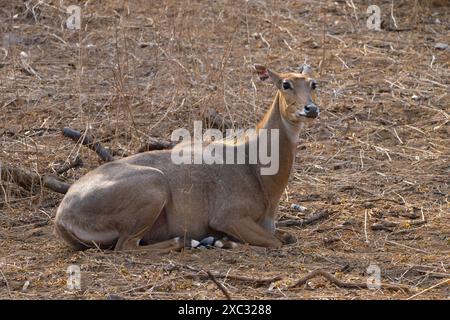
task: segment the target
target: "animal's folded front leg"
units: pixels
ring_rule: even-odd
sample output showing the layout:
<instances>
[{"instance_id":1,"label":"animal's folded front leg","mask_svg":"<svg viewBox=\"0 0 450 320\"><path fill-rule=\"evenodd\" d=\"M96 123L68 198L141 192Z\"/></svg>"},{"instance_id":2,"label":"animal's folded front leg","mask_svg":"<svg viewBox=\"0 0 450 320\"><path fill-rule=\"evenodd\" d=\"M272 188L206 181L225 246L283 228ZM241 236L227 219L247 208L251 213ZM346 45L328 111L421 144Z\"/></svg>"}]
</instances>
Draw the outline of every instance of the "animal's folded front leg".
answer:
<instances>
[{"instance_id":1,"label":"animal's folded front leg","mask_svg":"<svg viewBox=\"0 0 450 320\"><path fill-rule=\"evenodd\" d=\"M237 239L246 244L257 246L273 248L280 248L283 243L272 234L250 218L248 217L241 218L235 217L230 217L228 221L216 221L214 224L213 222L211 227L217 230L225 233Z\"/></svg>"}]
</instances>

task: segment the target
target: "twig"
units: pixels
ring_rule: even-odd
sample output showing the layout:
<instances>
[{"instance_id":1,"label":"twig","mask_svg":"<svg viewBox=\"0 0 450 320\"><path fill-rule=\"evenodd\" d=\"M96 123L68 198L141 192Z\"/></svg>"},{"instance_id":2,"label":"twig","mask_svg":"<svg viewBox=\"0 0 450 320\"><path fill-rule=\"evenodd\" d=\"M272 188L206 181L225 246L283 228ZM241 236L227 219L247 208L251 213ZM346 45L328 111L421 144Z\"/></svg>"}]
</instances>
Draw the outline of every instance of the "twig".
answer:
<instances>
[{"instance_id":1,"label":"twig","mask_svg":"<svg viewBox=\"0 0 450 320\"><path fill-rule=\"evenodd\" d=\"M258 278L236 275L226 274L214 273L215 278L225 278L231 280L247 282L259 284L265 284L274 282L282 280L282 276L277 276L265 278ZM180 264L176 264L172 266L171 271L175 267L180 268L184 268L198 273L195 274L191 273L185 275L186 277L191 278L201 278L205 279L207 276L202 272L205 270L188 265Z\"/></svg>"},{"instance_id":2,"label":"twig","mask_svg":"<svg viewBox=\"0 0 450 320\"><path fill-rule=\"evenodd\" d=\"M2 276L5 282L6 288L7 286L8 295L11 296L11 291L9 283L6 277L0 268L0 273Z\"/></svg>"},{"instance_id":3,"label":"twig","mask_svg":"<svg viewBox=\"0 0 450 320\"><path fill-rule=\"evenodd\" d=\"M260 285L274 282L282 280L282 276L277 276L266 278L256 278L244 276L232 275L221 275L221 274L215 277L226 278L230 280L234 280L238 281L255 283Z\"/></svg>"},{"instance_id":4,"label":"twig","mask_svg":"<svg viewBox=\"0 0 450 320\"><path fill-rule=\"evenodd\" d=\"M380 230L393 231L393 228L400 226L403 223L398 222L394 222L385 220L380 223L375 223L371 225L371 229L374 230ZM409 221L403 222L404 224L414 226L419 226L427 223L428 222L426 220L414 221Z\"/></svg>"},{"instance_id":5,"label":"twig","mask_svg":"<svg viewBox=\"0 0 450 320\"><path fill-rule=\"evenodd\" d=\"M311 272L296 282L292 285L288 287L289 289L300 286L306 284L308 280L316 277L321 276L325 278L337 286L342 288L355 289L369 289L366 283L350 283L344 282L338 279L329 273L323 270L316 270ZM411 289L409 287L401 285L391 284L380 284L381 288L392 290L404 290L410 293Z\"/></svg>"},{"instance_id":6,"label":"twig","mask_svg":"<svg viewBox=\"0 0 450 320\"><path fill-rule=\"evenodd\" d=\"M366 208L365 212L364 227L365 241L366 243L370 243L369 242L367 231L367 221L368 211Z\"/></svg>"},{"instance_id":7,"label":"twig","mask_svg":"<svg viewBox=\"0 0 450 320\"><path fill-rule=\"evenodd\" d=\"M56 172L59 176L60 175L64 173L73 168L81 167L83 164L83 163L80 157L78 156L77 155L75 159L70 161L67 163L66 163L56 170Z\"/></svg>"},{"instance_id":8,"label":"twig","mask_svg":"<svg viewBox=\"0 0 450 320\"><path fill-rule=\"evenodd\" d=\"M300 227L311 224L319 220L326 218L331 215L332 212L331 212L327 210L324 210L320 212L309 217L305 219L296 220L294 219L286 220L277 222L277 226L280 227L298 226Z\"/></svg>"},{"instance_id":9,"label":"twig","mask_svg":"<svg viewBox=\"0 0 450 320\"><path fill-rule=\"evenodd\" d=\"M398 223L393 222L389 221L384 221L381 223L375 223L371 225L371 229L374 230L380 230L393 231L393 227L394 228L398 226Z\"/></svg>"},{"instance_id":10,"label":"twig","mask_svg":"<svg viewBox=\"0 0 450 320\"><path fill-rule=\"evenodd\" d=\"M210 271L205 270L205 271L209 277L216 285L222 292L227 299L228 300L232 300L230 294L223 284L220 283Z\"/></svg>"},{"instance_id":11,"label":"twig","mask_svg":"<svg viewBox=\"0 0 450 320\"><path fill-rule=\"evenodd\" d=\"M321 276L325 278L331 282L339 287L346 288L358 289L362 289L367 288L367 284L365 283L346 283L338 279L329 273L325 271L321 270L316 270L311 272L297 281L288 288L292 288L300 286L306 284L308 280L309 280L316 277Z\"/></svg>"},{"instance_id":12,"label":"twig","mask_svg":"<svg viewBox=\"0 0 450 320\"><path fill-rule=\"evenodd\" d=\"M433 271L423 270L418 269L415 271L426 274L426 276L429 276L437 278L450 278L450 274L448 273L432 272Z\"/></svg>"},{"instance_id":13,"label":"twig","mask_svg":"<svg viewBox=\"0 0 450 320\"><path fill-rule=\"evenodd\" d=\"M93 139L85 134L83 134L78 131L65 127L67 128L63 128L62 132L64 136L68 137L77 142L80 142L81 144L86 146L97 153L97 154L102 160L106 162L112 161L115 159L114 158L109 151L104 148L99 142L93 142Z\"/></svg>"},{"instance_id":14,"label":"twig","mask_svg":"<svg viewBox=\"0 0 450 320\"><path fill-rule=\"evenodd\" d=\"M172 149L176 144L176 143L170 141L162 140L154 138L149 137L147 142L139 148L138 153L149 151L158 150Z\"/></svg>"},{"instance_id":15,"label":"twig","mask_svg":"<svg viewBox=\"0 0 450 320\"><path fill-rule=\"evenodd\" d=\"M407 300L413 299L414 298L422 294L445 283L446 283L450 284L450 278L448 278L443 281L436 284L428 288L423 290L420 292L413 295L406 299Z\"/></svg>"},{"instance_id":16,"label":"twig","mask_svg":"<svg viewBox=\"0 0 450 320\"><path fill-rule=\"evenodd\" d=\"M391 5L391 12L390 10L391 17L393 21L396 31L397 30L399 29L394 15L394 1L392 0Z\"/></svg>"},{"instance_id":17,"label":"twig","mask_svg":"<svg viewBox=\"0 0 450 320\"><path fill-rule=\"evenodd\" d=\"M365 199L358 200L356 201L367 202L372 202L383 201L387 201L395 203L401 205L405 205L405 202L402 202L395 199L386 198L382 197L377 197L379 198L375 198Z\"/></svg>"},{"instance_id":18,"label":"twig","mask_svg":"<svg viewBox=\"0 0 450 320\"><path fill-rule=\"evenodd\" d=\"M403 142L399 136L395 128L393 128L393 131L395 136L401 145L402 143L403 145Z\"/></svg>"},{"instance_id":19,"label":"twig","mask_svg":"<svg viewBox=\"0 0 450 320\"><path fill-rule=\"evenodd\" d=\"M240 281L245 282L254 283L258 285L261 285L278 281L282 280L282 277L280 276L271 277L267 278L256 278L244 276L226 274L222 274L216 273L213 275L217 278L225 278L229 280ZM191 278L196 278L205 279L207 275L199 274L186 274L186 277ZM196 269L192 271L202 271Z\"/></svg>"},{"instance_id":20,"label":"twig","mask_svg":"<svg viewBox=\"0 0 450 320\"><path fill-rule=\"evenodd\" d=\"M408 246L394 241L388 240L386 240L386 243L388 243L403 247L409 249L414 250L421 253L429 254L429 252L427 252L427 251Z\"/></svg>"},{"instance_id":21,"label":"twig","mask_svg":"<svg viewBox=\"0 0 450 320\"><path fill-rule=\"evenodd\" d=\"M18 185L30 191L33 191L34 187L40 185L58 193L65 194L71 185L57 179L56 177L48 175L41 176L35 173L24 170L23 169L15 168L9 165L5 164L0 161L0 179L4 181L14 181Z\"/></svg>"}]
</instances>

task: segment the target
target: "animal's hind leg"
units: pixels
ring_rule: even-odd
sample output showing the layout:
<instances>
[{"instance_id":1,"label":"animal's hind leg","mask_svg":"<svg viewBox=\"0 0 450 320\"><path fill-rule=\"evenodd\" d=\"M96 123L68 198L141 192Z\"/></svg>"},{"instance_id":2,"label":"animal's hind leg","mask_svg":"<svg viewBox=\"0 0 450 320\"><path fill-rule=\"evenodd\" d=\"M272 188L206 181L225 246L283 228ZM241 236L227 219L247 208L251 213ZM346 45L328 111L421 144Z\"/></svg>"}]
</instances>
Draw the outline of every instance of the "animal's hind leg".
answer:
<instances>
[{"instance_id":1,"label":"animal's hind leg","mask_svg":"<svg viewBox=\"0 0 450 320\"><path fill-rule=\"evenodd\" d=\"M133 180L133 185L123 186L125 191L132 190L133 193L127 201L132 202L132 206L137 209L130 214L125 215L117 220L117 227L119 230L119 236L115 246L115 251L126 250L133 250L140 249L139 242L152 227L160 215L164 213L164 208L170 196L170 191L164 174L153 171L146 175L145 174L138 176L141 178ZM129 207L128 202L126 205Z\"/></svg>"},{"instance_id":2,"label":"animal's hind leg","mask_svg":"<svg viewBox=\"0 0 450 320\"><path fill-rule=\"evenodd\" d=\"M162 214L165 203L165 199L160 205L159 213L154 210L155 209L144 207L131 218L136 220L131 222L128 228L124 227L115 246L115 251L130 250L136 250L141 248L139 245L140 240L144 237L145 233L150 230L160 214ZM156 205L155 201L150 202L154 205Z\"/></svg>"},{"instance_id":3,"label":"animal's hind leg","mask_svg":"<svg viewBox=\"0 0 450 320\"><path fill-rule=\"evenodd\" d=\"M129 216L125 219L121 219L121 224L119 237L115 246L115 251L149 250L161 253L177 250L191 246L191 240L186 238L175 238L148 245L140 246L139 244L146 233L150 231L161 214L164 214L164 208L170 196L170 192L164 175L156 177L143 179L140 181L135 181L134 187L135 197L134 202L135 206L139 208L134 214ZM138 206L137 203L142 203L143 205Z\"/></svg>"}]
</instances>

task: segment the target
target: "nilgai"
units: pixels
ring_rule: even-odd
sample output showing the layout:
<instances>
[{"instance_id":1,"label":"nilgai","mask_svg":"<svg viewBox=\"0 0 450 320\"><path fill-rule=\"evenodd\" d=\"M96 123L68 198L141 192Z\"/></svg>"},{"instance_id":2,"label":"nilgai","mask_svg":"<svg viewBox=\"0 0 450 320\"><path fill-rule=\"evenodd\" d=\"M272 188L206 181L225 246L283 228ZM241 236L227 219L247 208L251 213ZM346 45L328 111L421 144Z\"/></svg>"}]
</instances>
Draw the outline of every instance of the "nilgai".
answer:
<instances>
[{"instance_id":1,"label":"nilgai","mask_svg":"<svg viewBox=\"0 0 450 320\"><path fill-rule=\"evenodd\" d=\"M225 154L232 149L244 148L246 161L250 158L248 145L262 140L261 132L277 131L277 147L269 146L270 150L278 152L279 166L276 173L268 175L261 174L261 163L230 164L226 163L204 164L174 164L170 153L183 151L191 152L191 144L181 143L171 150L145 152L104 164L82 177L71 186L58 208L55 220L55 233L73 248L78 249L93 247L126 250L146 249L161 251L175 250L189 245L192 240L213 236L251 245L272 248L280 247L286 241L286 234L275 230L276 213L280 198L287 184L295 157L298 138L302 123L317 117L320 111L313 100L316 83L312 78L310 66L303 66L299 72L278 73L256 64L255 69L261 80L271 79L277 91L270 108L256 128L254 135L238 139L209 142L222 145Z\"/></svg>"}]
</instances>

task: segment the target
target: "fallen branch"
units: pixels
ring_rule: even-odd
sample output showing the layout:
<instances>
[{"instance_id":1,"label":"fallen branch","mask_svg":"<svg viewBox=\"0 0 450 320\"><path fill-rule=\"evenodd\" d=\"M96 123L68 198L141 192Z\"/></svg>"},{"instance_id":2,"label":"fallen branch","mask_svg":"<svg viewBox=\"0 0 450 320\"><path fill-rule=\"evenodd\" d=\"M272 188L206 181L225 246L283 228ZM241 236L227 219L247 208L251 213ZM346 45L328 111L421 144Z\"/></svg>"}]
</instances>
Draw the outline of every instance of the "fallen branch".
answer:
<instances>
[{"instance_id":1,"label":"fallen branch","mask_svg":"<svg viewBox=\"0 0 450 320\"><path fill-rule=\"evenodd\" d=\"M418 272L426 274L426 276L428 276L438 278L446 278L450 279L450 273L446 273L434 272L426 270L415 270Z\"/></svg>"},{"instance_id":2,"label":"fallen branch","mask_svg":"<svg viewBox=\"0 0 450 320\"><path fill-rule=\"evenodd\" d=\"M300 227L311 224L319 220L326 218L331 215L332 212L331 212L327 210L324 210L307 218L303 219L293 219L285 220L277 222L277 226L279 227L283 227L298 226Z\"/></svg>"},{"instance_id":3,"label":"fallen branch","mask_svg":"<svg viewBox=\"0 0 450 320\"><path fill-rule=\"evenodd\" d=\"M177 143L165 140L153 138L150 137L146 143L139 148L138 153L147 152L145 151L161 150L172 149L176 144Z\"/></svg>"},{"instance_id":4,"label":"fallen branch","mask_svg":"<svg viewBox=\"0 0 450 320\"><path fill-rule=\"evenodd\" d=\"M244 276L232 275L224 275L220 274L215 276L221 278L226 278L230 280L240 281L245 282L254 283L260 285L266 284L282 280L282 277L280 276L271 277L267 278L256 278Z\"/></svg>"},{"instance_id":5,"label":"fallen branch","mask_svg":"<svg viewBox=\"0 0 450 320\"><path fill-rule=\"evenodd\" d=\"M111 153L106 149L98 142L93 142L92 138L75 130L65 127L62 131L63 135L70 138L78 143L78 142L86 146L97 153L97 154L103 161L108 162L115 160Z\"/></svg>"},{"instance_id":6,"label":"fallen branch","mask_svg":"<svg viewBox=\"0 0 450 320\"><path fill-rule=\"evenodd\" d=\"M0 162L0 179L7 182L12 181L18 185L32 192L34 191L37 186L42 186L47 188L58 193L65 194L71 185L57 179L56 177L48 175L41 176L36 173L21 169L13 167L4 163Z\"/></svg>"},{"instance_id":7,"label":"fallen branch","mask_svg":"<svg viewBox=\"0 0 450 320\"><path fill-rule=\"evenodd\" d=\"M395 199L388 198L382 197L376 197L378 198L373 198L357 200L357 201L366 203L382 201L386 201L395 203L399 205L405 205L404 201L399 201Z\"/></svg>"},{"instance_id":8,"label":"fallen branch","mask_svg":"<svg viewBox=\"0 0 450 320\"><path fill-rule=\"evenodd\" d=\"M271 277L267 278L256 278L244 276L225 274L213 273L214 277L222 279L225 278L229 280L239 281L251 283L254 283L258 285L263 285L282 280L282 277L280 276ZM192 278L207 279L206 275L201 273L195 274L190 273L185 275L188 278Z\"/></svg>"},{"instance_id":9,"label":"fallen branch","mask_svg":"<svg viewBox=\"0 0 450 320\"><path fill-rule=\"evenodd\" d=\"M371 225L371 229L374 230L384 230L392 232L394 228L398 227L402 225L409 226L419 226L427 223L427 221L426 220L414 221L412 220L404 222L394 222L385 220L380 223L375 223Z\"/></svg>"},{"instance_id":10,"label":"fallen branch","mask_svg":"<svg viewBox=\"0 0 450 320\"><path fill-rule=\"evenodd\" d=\"M77 157L73 160L69 161L69 162L64 164L56 170L56 172L59 176L60 175L68 171L73 168L77 168L82 166L84 164L79 156L75 156Z\"/></svg>"},{"instance_id":11,"label":"fallen branch","mask_svg":"<svg viewBox=\"0 0 450 320\"><path fill-rule=\"evenodd\" d=\"M323 270L316 270L311 272L296 282L292 285L288 287L289 289L297 287L306 284L308 280L316 277L321 276L325 278L329 281L337 286L342 288L355 289L369 289L368 284L366 283L352 283L344 282L338 279L334 276L327 272ZM382 288L390 290L397 290L409 292L411 291L411 288L403 285L390 284L380 283L380 289Z\"/></svg>"},{"instance_id":12,"label":"fallen branch","mask_svg":"<svg viewBox=\"0 0 450 320\"><path fill-rule=\"evenodd\" d=\"M219 282L213 274L209 271L205 270L205 271L209 277L214 283L222 292L227 299L227 300L231 300L231 298L230 294L223 284Z\"/></svg>"}]
</instances>

